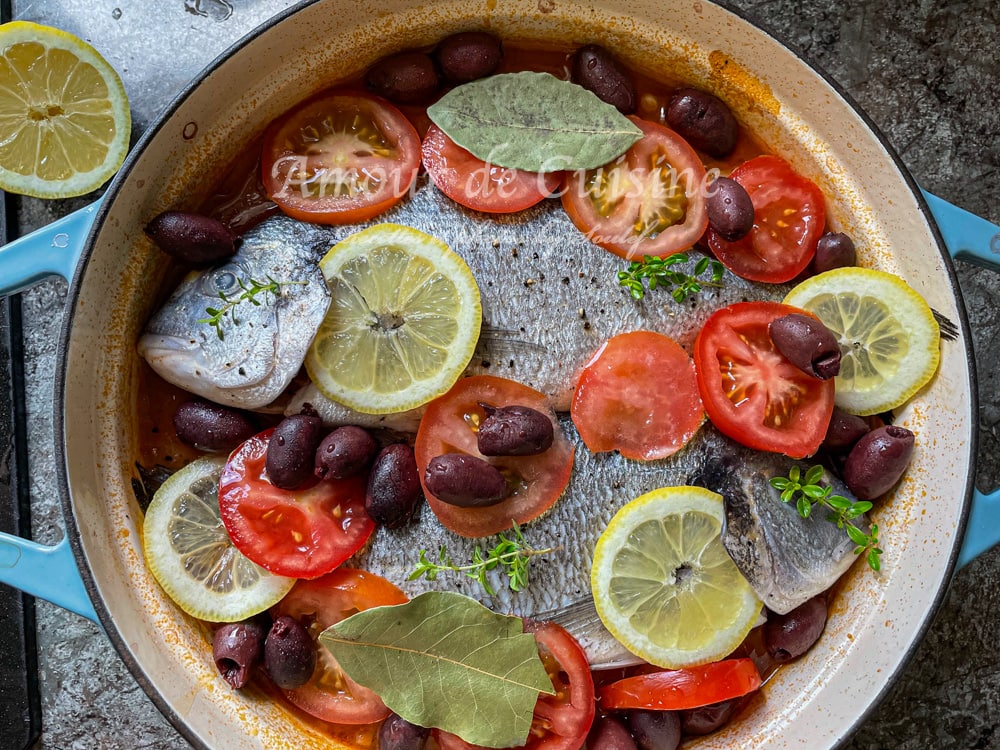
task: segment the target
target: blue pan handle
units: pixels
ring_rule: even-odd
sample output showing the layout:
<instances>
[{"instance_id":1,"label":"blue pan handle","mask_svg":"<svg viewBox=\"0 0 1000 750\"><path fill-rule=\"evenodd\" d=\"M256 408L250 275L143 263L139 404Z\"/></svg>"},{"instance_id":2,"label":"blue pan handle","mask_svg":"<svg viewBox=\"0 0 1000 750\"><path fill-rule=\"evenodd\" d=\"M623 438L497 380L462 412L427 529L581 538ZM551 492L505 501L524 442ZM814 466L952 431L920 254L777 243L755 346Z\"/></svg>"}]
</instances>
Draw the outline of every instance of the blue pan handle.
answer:
<instances>
[{"instance_id":1,"label":"blue pan handle","mask_svg":"<svg viewBox=\"0 0 1000 750\"><path fill-rule=\"evenodd\" d=\"M1000 227L924 191L922 191L952 257L969 262L1000 272ZM962 567L1000 542L1000 489L988 494L975 490L965 537L958 557L958 566Z\"/></svg>"},{"instance_id":2,"label":"blue pan handle","mask_svg":"<svg viewBox=\"0 0 1000 750\"><path fill-rule=\"evenodd\" d=\"M67 536L56 545L48 546L0 532L0 583L6 584L43 599L97 622L97 616L85 586ZM72 279L101 201L97 201L57 221L0 248L0 296L18 292L49 276L56 275Z\"/></svg>"},{"instance_id":3,"label":"blue pan handle","mask_svg":"<svg viewBox=\"0 0 1000 750\"><path fill-rule=\"evenodd\" d=\"M100 205L99 200L31 233L0 247L0 296L12 294L23 290L54 274L70 280L74 273Z\"/></svg>"}]
</instances>

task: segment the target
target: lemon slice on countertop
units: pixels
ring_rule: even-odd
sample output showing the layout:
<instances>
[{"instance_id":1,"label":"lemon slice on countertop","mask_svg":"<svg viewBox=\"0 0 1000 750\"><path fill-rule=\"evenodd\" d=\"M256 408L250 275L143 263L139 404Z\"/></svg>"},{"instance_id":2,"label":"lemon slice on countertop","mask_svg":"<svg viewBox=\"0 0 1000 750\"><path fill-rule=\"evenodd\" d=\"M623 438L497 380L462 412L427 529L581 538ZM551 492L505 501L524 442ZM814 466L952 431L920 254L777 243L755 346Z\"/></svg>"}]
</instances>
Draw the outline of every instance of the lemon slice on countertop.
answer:
<instances>
[{"instance_id":1,"label":"lemon slice on countertop","mask_svg":"<svg viewBox=\"0 0 1000 750\"><path fill-rule=\"evenodd\" d=\"M62 30L17 20L0 26L0 145L0 189L41 198L63 198L85 194L101 186L120 167L128 149L131 121L127 97L119 76L91 45Z\"/></svg>"},{"instance_id":2,"label":"lemon slice on countertop","mask_svg":"<svg viewBox=\"0 0 1000 750\"><path fill-rule=\"evenodd\" d=\"M172 475L156 492L146 512L143 529L144 554L149 568L164 591L189 615L211 622L231 622L243 620L276 604L294 585L296 579L275 576L249 560L233 546L220 518L218 499L219 478L226 461L224 456L199 458Z\"/></svg>"},{"instance_id":3,"label":"lemon slice on countertop","mask_svg":"<svg viewBox=\"0 0 1000 750\"><path fill-rule=\"evenodd\" d=\"M871 415L894 409L907 401L932 378L939 364L940 352L940 331L931 309L921 295L897 276L873 269L847 267L832 270L807 279L792 289L786 297L784 303L805 309L816 315L839 341L842 355L840 372L836 378L836 405L846 411L860 415Z\"/></svg>"},{"instance_id":4,"label":"lemon slice on countertop","mask_svg":"<svg viewBox=\"0 0 1000 750\"><path fill-rule=\"evenodd\" d=\"M669 668L678 668L711 662L729 655L744 639L761 612L761 602L729 556L722 543L723 497L700 487L682 486L656 489L626 504L612 519L596 544L591 580L593 594L599 616L611 634L633 653L650 663Z\"/></svg>"},{"instance_id":5,"label":"lemon slice on countertop","mask_svg":"<svg viewBox=\"0 0 1000 750\"><path fill-rule=\"evenodd\" d=\"M479 337L482 314L479 288L468 265L443 242L415 229L393 224L378 224L348 237L333 247L319 263L333 297L327 314L318 330L304 362L313 383L329 398L361 412L376 414L395 413L415 408L448 391L469 363Z\"/></svg>"}]
</instances>

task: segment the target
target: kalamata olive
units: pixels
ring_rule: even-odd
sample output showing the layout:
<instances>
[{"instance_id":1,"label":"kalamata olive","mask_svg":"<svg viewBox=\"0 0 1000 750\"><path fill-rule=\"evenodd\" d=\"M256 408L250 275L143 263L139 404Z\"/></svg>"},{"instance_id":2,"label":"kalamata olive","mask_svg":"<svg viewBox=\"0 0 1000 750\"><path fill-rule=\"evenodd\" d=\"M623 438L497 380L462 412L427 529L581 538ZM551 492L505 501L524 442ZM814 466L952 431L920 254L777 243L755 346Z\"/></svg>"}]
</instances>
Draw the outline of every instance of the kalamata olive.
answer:
<instances>
[{"instance_id":1,"label":"kalamata olive","mask_svg":"<svg viewBox=\"0 0 1000 750\"><path fill-rule=\"evenodd\" d=\"M239 689L244 687L250 679L253 667L262 659L267 630L262 622L257 619L243 622L224 624L215 631L213 638L213 659L222 677L234 688Z\"/></svg>"},{"instance_id":2,"label":"kalamata olive","mask_svg":"<svg viewBox=\"0 0 1000 750\"><path fill-rule=\"evenodd\" d=\"M425 471L424 480L427 490L441 501L461 507L482 507L498 504L509 492L507 481L497 468L480 458L466 454L454 453L431 458Z\"/></svg>"},{"instance_id":3,"label":"kalamata olive","mask_svg":"<svg viewBox=\"0 0 1000 750\"><path fill-rule=\"evenodd\" d=\"M814 257L811 263L811 273L817 274L840 267L848 267L856 265L856 251L854 242L849 236L843 233L826 233L819 239Z\"/></svg>"},{"instance_id":4,"label":"kalamata olive","mask_svg":"<svg viewBox=\"0 0 1000 750\"><path fill-rule=\"evenodd\" d=\"M378 743L379 750L422 750L429 734L429 729L410 723L393 712L383 723L379 730Z\"/></svg>"},{"instance_id":5,"label":"kalamata olive","mask_svg":"<svg viewBox=\"0 0 1000 750\"><path fill-rule=\"evenodd\" d=\"M229 452L257 432L257 427L249 416L243 412L207 401L194 400L182 403L177 409L173 418L173 426L178 437L184 442L202 451L215 452Z\"/></svg>"},{"instance_id":6,"label":"kalamata olive","mask_svg":"<svg viewBox=\"0 0 1000 750\"><path fill-rule=\"evenodd\" d=\"M229 228L217 219L193 213L177 211L167 211L158 215L147 224L145 231L161 250L178 259L193 264L204 264L216 262L232 256L236 251L238 243Z\"/></svg>"},{"instance_id":7,"label":"kalamata olive","mask_svg":"<svg viewBox=\"0 0 1000 750\"><path fill-rule=\"evenodd\" d=\"M395 528L404 524L411 518L422 496L419 473L412 448L405 444L398 443L387 446L379 452L372 466L368 480L366 494L366 511L375 522L390 528Z\"/></svg>"},{"instance_id":8,"label":"kalamata olive","mask_svg":"<svg viewBox=\"0 0 1000 750\"><path fill-rule=\"evenodd\" d=\"M770 337L778 350L793 364L804 372L819 379L826 380L836 375L840 369L841 353L839 345L833 334L818 319L799 313L790 313L772 321L769 326Z\"/></svg>"},{"instance_id":9,"label":"kalamata olive","mask_svg":"<svg viewBox=\"0 0 1000 750\"><path fill-rule=\"evenodd\" d=\"M833 453L844 453L850 450L860 438L869 432L869 425L864 419L835 407L827 431L822 447Z\"/></svg>"},{"instance_id":10,"label":"kalamata olive","mask_svg":"<svg viewBox=\"0 0 1000 750\"><path fill-rule=\"evenodd\" d=\"M737 699L729 700L683 711L681 715L682 731L683 735L698 736L705 735L716 731L724 725L733 717L739 704Z\"/></svg>"},{"instance_id":11,"label":"kalamata olive","mask_svg":"<svg viewBox=\"0 0 1000 750\"><path fill-rule=\"evenodd\" d=\"M274 621L264 643L264 667L274 684L283 689L294 689L302 686L310 679L315 668L317 659L316 647L306 628L294 617L283 615Z\"/></svg>"},{"instance_id":12,"label":"kalamata olive","mask_svg":"<svg viewBox=\"0 0 1000 750\"><path fill-rule=\"evenodd\" d=\"M403 52L382 59L369 69L365 76L365 85L372 92L396 103L418 103L426 100L435 94L439 85L439 77L433 61L428 54L418 52Z\"/></svg>"},{"instance_id":13,"label":"kalamata olive","mask_svg":"<svg viewBox=\"0 0 1000 750\"><path fill-rule=\"evenodd\" d=\"M729 108L723 101L709 93L689 88L684 88L679 90L672 96L667 109L667 123L697 149L717 158L723 158L732 153L736 144L739 127Z\"/></svg>"},{"instance_id":14,"label":"kalamata olive","mask_svg":"<svg viewBox=\"0 0 1000 750\"><path fill-rule=\"evenodd\" d=\"M797 658L806 652L819 638L825 627L827 616L827 607L825 599L821 596L815 596L784 615L769 612L767 621L764 626L764 638L767 651L776 662L783 663Z\"/></svg>"},{"instance_id":15,"label":"kalamata olive","mask_svg":"<svg viewBox=\"0 0 1000 750\"><path fill-rule=\"evenodd\" d=\"M594 726L588 738L586 746L589 750L638 750L637 746L628 729L617 718L606 716L595 720Z\"/></svg>"},{"instance_id":16,"label":"kalamata olive","mask_svg":"<svg viewBox=\"0 0 1000 750\"><path fill-rule=\"evenodd\" d=\"M844 481L852 493L860 500L874 500L887 492L900 480L910 461L914 446L914 433L907 429L896 425L887 425L873 430L862 437L849 453L842 472Z\"/></svg>"},{"instance_id":17,"label":"kalamata olive","mask_svg":"<svg viewBox=\"0 0 1000 750\"><path fill-rule=\"evenodd\" d=\"M470 31L457 33L447 37L439 43L433 54L444 78L453 83L464 83L491 75L499 65L502 59L502 49L500 39L489 33L481 31Z\"/></svg>"},{"instance_id":18,"label":"kalamata olive","mask_svg":"<svg viewBox=\"0 0 1000 750\"><path fill-rule=\"evenodd\" d=\"M486 417L481 424L477 436L478 451L487 456L513 456L536 455L546 451L552 444L554 437L554 431L551 419L546 415L527 406L517 405L502 407L495 407L485 404L480 404L486 413Z\"/></svg>"},{"instance_id":19,"label":"kalamata olive","mask_svg":"<svg viewBox=\"0 0 1000 750\"><path fill-rule=\"evenodd\" d=\"M636 111L637 97L634 85L629 75L609 51L598 45L590 44L580 48L573 53L570 63L571 81L591 91L603 101L614 106L624 114L630 114Z\"/></svg>"},{"instance_id":20,"label":"kalamata olive","mask_svg":"<svg viewBox=\"0 0 1000 750\"><path fill-rule=\"evenodd\" d=\"M754 208L748 192L737 181L724 177L720 177L712 182L706 205L710 227L726 241L736 241L748 234L754 225Z\"/></svg>"},{"instance_id":21,"label":"kalamata olive","mask_svg":"<svg viewBox=\"0 0 1000 750\"><path fill-rule=\"evenodd\" d=\"M681 722L679 713L674 711L656 710L629 710L627 714L628 724L639 750L675 750L680 746L681 732Z\"/></svg>"},{"instance_id":22,"label":"kalamata olive","mask_svg":"<svg viewBox=\"0 0 1000 750\"><path fill-rule=\"evenodd\" d=\"M271 483L283 489L294 489L313 475L316 451L324 435L322 422L319 417L309 414L299 414L286 417L275 428L268 444L265 459L265 467Z\"/></svg>"},{"instance_id":23,"label":"kalamata olive","mask_svg":"<svg viewBox=\"0 0 1000 750\"><path fill-rule=\"evenodd\" d=\"M368 431L358 426L348 425L335 429L322 440L316 451L314 473L321 478L342 479L359 474L369 466L378 449L378 444Z\"/></svg>"}]
</instances>

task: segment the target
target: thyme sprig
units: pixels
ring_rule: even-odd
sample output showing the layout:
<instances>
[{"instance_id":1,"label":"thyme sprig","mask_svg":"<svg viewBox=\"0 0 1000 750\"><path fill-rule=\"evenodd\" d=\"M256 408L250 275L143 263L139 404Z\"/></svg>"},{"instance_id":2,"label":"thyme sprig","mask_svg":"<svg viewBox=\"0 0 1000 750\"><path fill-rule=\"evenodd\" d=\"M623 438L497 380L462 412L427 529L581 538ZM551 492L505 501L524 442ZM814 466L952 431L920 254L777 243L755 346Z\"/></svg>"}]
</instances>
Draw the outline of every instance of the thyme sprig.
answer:
<instances>
[{"instance_id":1,"label":"thyme sprig","mask_svg":"<svg viewBox=\"0 0 1000 750\"><path fill-rule=\"evenodd\" d=\"M720 288L725 267L718 261L705 257L696 262L692 276L672 267L689 260L687 253L677 253L664 258L643 255L643 261L632 261L627 269L618 271L617 276L620 285L628 290L631 296L636 300L642 300L646 290L644 279L650 291L662 286L670 289L671 297L678 303L682 303L691 295L696 294L706 286ZM700 279L710 268L711 272L707 279Z\"/></svg>"},{"instance_id":2,"label":"thyme sprig","mask_svg":"<svg viewBox=\"0 0 1000 750\"><path fill-rule=\"evenodd\" d=\"M788 503L794 501L799 515L804 518L809 518L815 505L820 505L828 509L827 519L837 524L838 528L844 529L855 546L854 555L864 554L869 567L875 571L880 570L880 556L884 551L879 547L878 528L877 524L871 524L871 533L866 533L849 522L872 509L872 503L865 501L852 501L842 496L832 494L832 486L819 484L824 472L823 467L815 464L802 476L800 468L794 465L790 470L788 477L775 477L770 480L771 485L781 492L781 501Z\"/></svg>"},{"instance_id":3,"label":"thyme sprig","mask_svg":"<svg viewBox=\"0 0 1000 750\"><path fill-rule=\"evenodd\" d=\"M527 544L517 523L513 524L513 537L509 538L502 533L498 535L500 540L496 546L485 552L477 545L472 556L471 564L455 565L448 554L445 546L441 546L438 557L440 562L434 562L428 559L426 550L420 550L418 566L410 575L408 580L415 580L423 576L430 581L435 581L439 573L447 571L460 572L477 581L490 596L495 595L496 591L487 578L488 572L500 567L507 573L509 589L516 592L522 590L528 583L529 562L531 558L553 552L556 548L534 549Z\"/></svg>"},{"instance_id":4,"label":"thyme sprig","mask_svg":"<svg viewBox=\"0 0 1000 750\"><path fill-rule=\"evenodd\" d=\"M249 302L257 307L263 304L270 304L270 296L276 297L282 286L307 284L307 281L277 281L268 275L265 282L255 280L251 277L247 280L237 277L237 283L242 291L229 295L219 290L218 295L223 303L221 307L207 307L205 311L209 317L198 319L198 323L207 324L215 328L218 338L223 340L222 322L228 314L235 326L239 323L234 311L237 306L244 302ZM258 298L258 294L264 296L263 302Z\"/></svg>"}]
</instances>

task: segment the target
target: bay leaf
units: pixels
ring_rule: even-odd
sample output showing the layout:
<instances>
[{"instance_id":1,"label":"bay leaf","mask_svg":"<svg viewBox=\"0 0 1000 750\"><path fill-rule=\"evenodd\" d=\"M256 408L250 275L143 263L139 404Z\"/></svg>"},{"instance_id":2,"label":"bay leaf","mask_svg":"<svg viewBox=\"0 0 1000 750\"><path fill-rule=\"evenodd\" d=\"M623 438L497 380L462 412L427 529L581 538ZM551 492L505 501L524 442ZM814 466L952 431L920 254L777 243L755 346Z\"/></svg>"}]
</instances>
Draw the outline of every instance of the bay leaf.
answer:
<instances>
[{"instance_id":1,"label":"bay leaf","mask_svg":"<svg viewBox=\"0 0 1000 750\"><path fill-rule=\"evenodd\" d=\"M553 693L552 685L539 656L534 636L524 633L520 618L496 614L469 597L452 592L427 592L402 605L376 607L355 614L326 629L319 638L351 679L375 691L389 708L408 721L426 727L436 727L455 734L472 744L501 748L525 744L539 692Z\"/></svg>"},{"instance_id":2,"label":"bay leaf","mask_svg":"<svg viewBox=\"0 0 1000 750\"><path fill-rule=\"evenodd\" d=\"M539 172L596 168L617 158L641 137L641 130L616 109L585 88L547 73L519 72L491 76L453 88L427 110L430 119L454 141L480 159L499 166Z\"/></svg>"}]
</instances>

